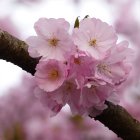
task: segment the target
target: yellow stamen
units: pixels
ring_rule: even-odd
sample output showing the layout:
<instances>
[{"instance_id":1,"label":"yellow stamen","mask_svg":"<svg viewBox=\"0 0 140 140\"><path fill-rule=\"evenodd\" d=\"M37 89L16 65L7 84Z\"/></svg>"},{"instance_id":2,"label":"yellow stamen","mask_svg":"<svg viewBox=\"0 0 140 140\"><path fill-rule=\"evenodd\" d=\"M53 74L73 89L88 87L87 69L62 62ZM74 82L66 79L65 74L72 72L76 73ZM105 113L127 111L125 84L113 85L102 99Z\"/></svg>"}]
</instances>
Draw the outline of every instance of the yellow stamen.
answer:
<instances>
[{"instance_id":1,"label":"yellow stamen","mask_svg":"<svg viewBox=\"0 0 140 140\"><path fill-rule=\"evenodd\" d=\"M59 40L57 38L53 38L48 40L50 46L52 47L56 47L58 44Z\"/></svg>"},{"instance_id":2,"label":"yellow stamen","mask_svg":"<svg viewBox=\"0 0 140 140\"><path fill-rule=\"evenodd\" d=\"M50 71L49 75L49 79L52 80L56 80L59 76L59 72L56 70L54 69Z\"/></svg>"},{"instance_id":3,"label":"yellow stamen","mask_svg":"<svg viewBox=\"0 0 140 140\"><path fill-rule=\"evenodd\" d=\"M100 72L108 73L111 74L111 71L108 65L104 64L100 64L97 66Z\"/></svg>"},{"instance_id":4,"label":"yellow stamen","mask_svg":"<svg viewBox=\"0 0 140 140\"><path fill-rule=\"evenodd\" d=\"M97 40L95 39L93 39L89 41L89 46L91 46L95 47L97 44Z\"/></svg>"}]
</instances>

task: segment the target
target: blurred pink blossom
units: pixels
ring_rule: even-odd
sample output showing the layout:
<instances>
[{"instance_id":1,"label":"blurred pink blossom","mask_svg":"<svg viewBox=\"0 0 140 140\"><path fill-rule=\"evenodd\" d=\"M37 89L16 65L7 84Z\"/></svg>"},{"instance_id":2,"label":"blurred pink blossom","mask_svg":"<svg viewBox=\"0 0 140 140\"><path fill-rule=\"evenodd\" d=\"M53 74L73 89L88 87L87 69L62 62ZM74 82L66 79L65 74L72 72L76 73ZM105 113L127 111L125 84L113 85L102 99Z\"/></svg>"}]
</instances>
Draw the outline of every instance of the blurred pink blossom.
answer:
<instances>
[{"instance_id":1,"label":"blurred pink blossom","mask_svg":"<svg viewBox=\"0 0 140 140\"><path fill-rule=\"evenodd\" d=\"M9 90L7 94L2 96L0 99L0 139L3 140L10 140L17 136L17 139L26 139L26 135L24 135L28 133L26 131L31 121L45 121L48 115L48 111L44 110L44 109L40 103L35 97L33 92L34 88L36 85L32 77L28 75L26 76L24 76L23 79L22 83L17 87Z\"/></svg>"},{"instance_id":2,"label":"blurred pink blossom","mask_svg":"<svg viewBox=\"0 0 140 140\"><path fill-rule=\"evenodd\" d=\"M49 135L50 135L50 139L48 140L55 140L53 139L64 140L72 140L70 139L79 140L122 140L119 138L112 132L107 128L103 126L100 122L94 120L86 117L82 117L78 115L74 116L72 116L68 113L61 112L57 117L54 117L51 121L50 119L50 123L48 123L50 132L49 130L48 136Z\"/></svg>"},{"instance_id":3,"label":"blurred pink blossom","mask_svg":"<svg viewBox=\"0 0 140 140\"><path fill-rule=\"evenodd\" d=\"M1 29L8 32L9 33L14 36L20 38L21 35L20 34L16 26L10 17L11 16L7 16L3 18L0 18L0 29Z\"/></svg>"},{"instance_id":4,"label":"blurred pink blossom","mask_svg":"<svg viewBox=\"0 0 140 140\"><path fill-rule=\"evenodd\" d=\"M118 17L116 20L115 24L117 32L125 35L135 44L139 45L140 43L139 37L140 35L140 26L138 21L133 11L135 0L134 1L128 0L127 2L121 5L120 4L120 9ZM125 16L125 21L124 19Z\"/></svg>"},{"instance_id":5,"label":"blurred pink blossom","mask_svg":"<svg viewBox=\"0 0 140 140\"><path fill-rule=\"evenodd\" d=\"M138 81L134 80L136 81L132 83L131 84L129 87L125 88L124 95L120 103L124 108L126 108L129 113L135 118L140 121L140 91L139 93L140 80L136 80Z\"/></svg>"}]
</instances>

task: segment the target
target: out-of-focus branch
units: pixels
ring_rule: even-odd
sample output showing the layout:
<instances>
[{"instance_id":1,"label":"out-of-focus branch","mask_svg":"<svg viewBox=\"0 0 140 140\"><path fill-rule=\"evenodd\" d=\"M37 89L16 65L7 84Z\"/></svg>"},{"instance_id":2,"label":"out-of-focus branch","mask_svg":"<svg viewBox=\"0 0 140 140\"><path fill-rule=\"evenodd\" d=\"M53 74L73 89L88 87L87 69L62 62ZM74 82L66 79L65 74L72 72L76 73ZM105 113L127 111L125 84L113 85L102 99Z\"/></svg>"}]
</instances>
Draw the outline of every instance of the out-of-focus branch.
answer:
<instances>
[{"instance_id":1,"label":"out-of-focus branch","mask_svg":"<svg viewBox=\"0 0 140 140\"><path fill-rule=\"evenodd\" d=\"M101 121L99 122L101 122L111 130L117 134L117 135L125 140L140 140L140 123L131 117L132 116L128 114L127 111L120 106L118 105L114 105L111 103L107 102L108 108L101 113L103 114L101 114L94 119ZM39 60L40 59L35 59L30 57L27 50L28 48L27 44L24 42L12 36L6 32L1 30L0 31L0 59L3 59L7 61L11 62L16 65L20 67L24 70L32 74L32 76L35 72L35 68Z\"/></svg>"},{"instance_id":2,"label":"out-of-focus branch","mask_svg":"<svg viewBox=\"0 0 140 140\"><path fill-rule=\"evenodd\" d=\"M29 55L27 50L28 48L27 44L25 42L18 39L14 37L8 33L4 31L3 32L0 28L0 59L7 60L5 61L11 62L16 65L20 67L24 70L32 74L36 73L35 72L35 68L37 63L38 63L38 59L31 58Z\"/></svg>"}]
</instances>

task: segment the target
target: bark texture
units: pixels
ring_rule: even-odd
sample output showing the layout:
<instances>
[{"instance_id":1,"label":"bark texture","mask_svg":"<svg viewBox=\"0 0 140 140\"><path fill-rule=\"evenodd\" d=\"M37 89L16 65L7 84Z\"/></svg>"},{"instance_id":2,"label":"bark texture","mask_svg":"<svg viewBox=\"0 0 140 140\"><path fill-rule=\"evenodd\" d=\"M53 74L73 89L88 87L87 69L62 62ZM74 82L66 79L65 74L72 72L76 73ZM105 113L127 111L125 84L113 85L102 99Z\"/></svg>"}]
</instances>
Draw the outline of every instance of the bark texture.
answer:
<instances>
[{"instance_id":1,"label":"bark texture","mask_svg":"<svg viewBox=\"0 0 140 140\"><path fill-rule=\"evenodd\" d=\"M2 59L12 63L20 67L24 70L32 74L36 73L35 72L35 68L37 63L38 63L39 59L35 59L30 57L27 50L28 49L28 45L25 42L18 39L14 37L8 33L4 31L0 30L0 59Z\"/></svg>"},{"instance_id":2,"label":"bark texture","mask_svg":"<svg viewBox=\"0 0 140 140\"><path fill-rule=\"evenodd\" d=\"M135 119L122 107L118 105L113 105L112 103L108 102L107 101L108 108L101 113L103 114L101 114L95 118L95 120L99 120L101 122L106 126L120 137L124 139L125 140L140 140L140 123Z\"/></svg>"},{"instance_id":3,"label":"bark texture","mask_svg":"<svg viewBox=\"0 0 140 140\"><path fill-rule=\"evenodd\" d=\"M103 114L101 114L94 119L98 120L104 124L104 125L117 134L117 135L125 140L140 140L140 124L138 121L131 117L131 116L125 109L118 105L113 105L112 103L108 102L107 101L108 108L101 113ZM16 38L4 31L0 30L0 59L7 60L5 61L11 62L16 65L20 67L24 70L34 75L35 71L35 68L39 60L40 59L35 59L30 57L27 50L28 49L28 45L23 41L20 40ZM90 116L91 118L93 117L91 116Z\"/></svg>"}]
</instances>

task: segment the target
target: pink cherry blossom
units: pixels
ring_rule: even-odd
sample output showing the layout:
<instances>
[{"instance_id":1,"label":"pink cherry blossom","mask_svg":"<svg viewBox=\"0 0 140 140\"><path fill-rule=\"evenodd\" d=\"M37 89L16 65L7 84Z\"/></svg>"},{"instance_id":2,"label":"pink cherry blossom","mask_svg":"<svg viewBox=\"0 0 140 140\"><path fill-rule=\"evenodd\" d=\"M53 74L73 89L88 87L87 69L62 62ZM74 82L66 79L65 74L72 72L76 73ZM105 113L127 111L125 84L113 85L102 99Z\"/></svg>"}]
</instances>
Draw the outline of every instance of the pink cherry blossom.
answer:
<instances>
[{"instance_id":1,"label":"pink cherry blossom","mask_svg":"<svg viewBox=\"0 0 140 140\"><path fill-rule=\"evenodd\" d=\"M131 68L130 64L133 54L132 50L128 48L128 42L123 40L120 44L116 44L117 36L115 32L111 26L104 22L98 19L92 18L87 18L83 20L79 23L79 28L75 28L72 35L68 34L69 24L63 19L48 19L42 18L37 22L35 24L35 29L38 36L30 37L27 41L29 45L29 53L36 57L42 56L36 68L35 78L37 83L37 86L35 92L39 99L50 113L50 116L53 116L59 113L62 108L67 104L69 105L72 113L75 114L79 114L84 116L91 115L94 117L102 112L106 108L105 101L109 101L115 103L115 104L119 102L118 97L118 88L127 78L130 72Z\"/></svg>"},{"instance_id":2,"label":"pink cherry blossom","mask_svg":"<svg viewBox=\"0 0 140 140\"><path fill-rule=\"evenodd\" d=\"M52 92L45 92L42 90L38 89L36 90L40 90L40 92L36 91L37 96L41 102L42 102L45 107L51 111L51 116L55 115L60 112L60 111L65 104L68 104L70 107L73 114L79 114L84 115L86 113L87 115L87 110L83 109L82 105L80 104L80 100L81 90L77 88L76 81L75 83L74 79L69 79L65 81L61 87L56 90Z\"/></svg>"},{"instance_id":3,"label":"pink cherry blossom","mask_svg":"<svg viewBox=\"0 0 140 140\"><path fill-rule=\"evenodd\" d=\"M87 77L94 76L94 71L95 63L94 59L90 56L85 54L84 52L78 51L76 54L71 56L70 60L69 62L68 60L70 69L69 71L69 75L73 75L71 76L75 77L75 79L77 82L79 88L82 88L84 85Z\"/></svg>"},{"instance_id":4,"label":"pink cherry blossom","mask_svg":"<svg viewBox=\"0 0 140 140\"><path fill-rule=\"evenodd\" d=\"M37 94L37 96L41 102L42 102L45 107L51 111L53 112L49 115L53 116L51 115L56 115L67 102L70 106L70 107L72 106L76 108L79 107L78 109L80 109L79 104L80 94L80 90L78 89L77 88L76 82L72 79L68 79L67 81L66 79L62 86L57 89L54 91L50 92L46 92L38 88L35 93ZM73 113L73 108L72 111Z\"/></svg>"},{"instance_id":5,"label":"pink cherry blossom","mask_svg":"<svg viewBox=\"0 0 140 140\"><path fill-rule=\"evenodd\" d=\"M63 62L51 59L50 59L46 61L40 61L36 68L36 70L35 77L39 87L44 90L48 92L53 91L60 87L63 83L67 75L67 73L68 73L66 64L63 63Z\"/></svg>"},{"instance_id":6,"label":"pink cherry blossom","mask_svg":"<svg viewBox=\"0 0 140 140\"><path fill-rule=\"evenodd\" d=\"M40 101L46 109L46 110L50 110L48 112L49 116L53 116L60 112L60 111L65 104L62 100L63 98L62 94L59 92L59 89L52 92L46 92L37 87L36 89L35 87L35 92L34 92L36 96Z\"/></svg>"},{"instance_id":7,"label":"pink cherry blossom","mask_svg":"<svg viewBox=\"0 0 140 140\"><path fill-rule=\"evenodd\" d=\"M92 115L93 117L99 114L104 110L106 106L105 106L103 101L102 103L98 96L94 91L92 87L90 89L88 88L83 88L80 99L80 108L82 108L82 112L79 112L78 108L77 110L75 110L77 114L85 115L89 115L89 114ZM98 106L102 104L103 105L100 110L99 108L98 110ZM91 110L92 110L92 114L91 114ZM81 114L82 113L84 114Z\"/></svg>"},{"instance_id":8,"label":"pink cherry blossom","mask_svg":"<svg viewBox=\"0 0 140 140\"><path fill-rule=\"evenodd\" d=\"M97 79L94 77L90 79L88 79L89 83L88 81L86 85L82 90L80 99L80 103L83 108L87 114L89 114L93 116L95 116L99 114L106 108L108 107L105 105L105 101L108 100L114 103L115 101L115 104L118 100L118 97L113 94L117 94L117 91L114 86L108 83L107 83L101 79ZM109 99L111 96L113 96L113 97Z\"/></svg>"},{"instance_id":9,"label":"pink cherry blossom","mask_svg":"<svg viewBox=\"0 0 140 140\"><path fill-rule=\"evenodd\" d=\"M114 92L116 92L116 90L113 85L106 82L101 79L96 79L94 76L91 80L90 78L89 81L86 86L82 91L84 96L83 98L85 98L86 93L88 92L87 89L88 91L89 89L89 93L93 93L97 95L93 95L96 96L100 99L97 99L101 102L103 102ZM88 103L90 101L87 101L87 105ZM91 99L90 97L87 98ZM92 94L91 95L92 97Z\"/></svg>"},{"instance_id":10,"label":"pink cherry blossom","mask_svg":"<svg viewBox=\"0 0 140 140\"><path fill-rule=\"evenodd\" d=\"M73 114L88 115L92 110L92 115L95 116L102 112L107 106L104 103L111 94L115 91L113 86L109 84L107 86L106 82L98 80L91 80L90 85L92 86L90 87L85 87L81 89L77 89L77 85L74 79L67 79L62 85L61 87L60 87L56 90L52 92L46 92L40 89L36 89L39 91L36 91L37 96L46 108L47 109L51 111L50 115L52 116L55 115L60 112L60 111L65 104L68 104Z\"/></svg>"},{"instance_id":11,"label":"pink cherry blossom","mask_svg":"<svg viewBox=\"0 0 140 140\"><path fill-rule=\"evenodd\" d=\"M41 56L46 58L49 59L65 60L65 56L66 57L70 56L74 51L75 53L75 47L73 42L72 41L71 37L68 32L69 27L69 23L63 19L51 19L41 18L35 23L34 27L37 34L37 36L32 36L27 39L27 42L29 46L29 52L32 57L37 57Z\"/></svg>"},{"instance_id":12,"label":"pink cherry blossom","mask_svg":"<svg viewBox=\"0 0 140 140\"><path fill-rule=\"evenodd\" d=\"M101 20L94 18L86 18L80 22L79 28L75 28L74 30L73 37L74 43L79 47L77 48L81 50L91 55L92 55L92 57L96 59L100 59L104 57L105 56L107 51L110 47L114 46L117 40L117 36L115 32L112 27L113 26L110 26L106 23L101 21Z\"/></svg>"},{"instance_id":13,"label":"pink cherry blossom","mask_svg":"<svg viewBox=\"0 0 140 140\"><path fill-rule=\"evenodd\" d=\"M112 47L110 51L111 51L109 55L102 60L98 61L98 64L97 64L95 77L101 78L110 83L117 84L119 84L125 80L126 80L127 77L131 69L130 63L127 63L132 59L128 59L133 55L133 53L132 49L128 48L128 42L124 41L113 47Z\"/></svg>"}]
</instances>

